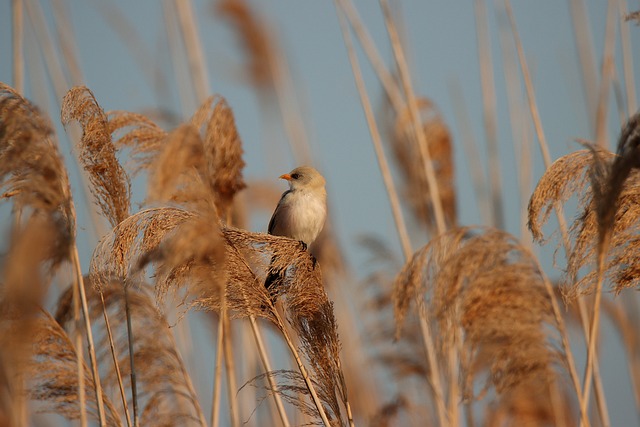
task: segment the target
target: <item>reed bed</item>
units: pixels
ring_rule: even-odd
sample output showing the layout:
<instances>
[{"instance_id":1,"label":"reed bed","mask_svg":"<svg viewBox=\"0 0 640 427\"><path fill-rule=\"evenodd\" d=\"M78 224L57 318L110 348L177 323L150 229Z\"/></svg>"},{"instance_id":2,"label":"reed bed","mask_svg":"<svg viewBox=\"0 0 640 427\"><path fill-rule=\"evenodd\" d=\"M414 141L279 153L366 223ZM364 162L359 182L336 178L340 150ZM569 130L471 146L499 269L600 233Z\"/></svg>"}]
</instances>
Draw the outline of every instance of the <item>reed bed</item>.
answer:
<instances>
[{"instance_id":1,"label":"reed bed","mask_svg":"<svg viewBox=\"0 0 640 427\"><path fill-rule=\"evenodd\" d=\"M165 3L167 34L185 110L193 99L199 104L182 119L121 110L107 111L88 86L67 84L81 78L70 32L38 42L61 48L59 59L52 48L44 57L58 96L59 116L42 109L24 95L23 1L13 1L14 84L0 83L0 200L12 210L4 228L6 248L0 259L0 426L53 425L147 426L292 425L356 426L612 426L601 360L601 329L605 321L618 335L618 351L624 356L636 405L629 413L640 412L640 315L636 293L640 286L640 117L636 111L630 23L639 18L620 2L610 1L600 77L588 64L594 52L584 39L579 44L585 89L598 84L597 96L588 96L595 142L576 136L582 146L554 160L549 151L523 44L509 0L492 7L506 23L501 34L513 126L533 127L545 167L531 191L525 176L534 169L527 135L521 147L523 236L515 236L504 230L509 214L503 192L505 173L499 160L494 73L485 3L477 0L474 8L489 174L474 166L478 202L488 224L462 224L453 125L428 95L417 93L397 10L386 0L379 1L392 59L385 61L351 0L334 0L334 6L401 247L397 254L391 242L366 236L361 247L375 263L364 280L358 280L338 243L340 231L331 218L317 242L309 250L294 239L249 231L251 221L273 208L279 192L265 183L245 179L245 149L232 107L222 94L211 93L203 46L191 1ZM313 162L297 98L283 50L255 6L244 0L224 0L214 8L236 34L246 59L242 78L256 93L266 118L280 123L296 163ZM625 85L628 109L622 108L618 135L608 135L608 93ZM361 60L369 61L385 95L377 116L362 74ZM625 81L617 81L612 64L617 24L620 28ZM74 198L80 199L85 186L92 201L83 207L95 213L89 224L78 224ZM52 120L59 119L76 156L75 162L64 159ZM78 244L91 229L100 234L87 264L82 264ZM571 2L576 35L588 33L580 2ZM554 242L560 276L538 255ZM27 14L36 24L43 13L38 1L25 1ZM265 288L265 280L274 269L281 277L276 290ZM72 183L68 176L78 166L85 181ZM68 23L62 3L56 6L57 20ZM467 156L477 155L481 149L466 140ZM606 140L617 139L616 151L607 150ZM60 60L75 64L72 71L60 67Z\"/></svg>"}]
</instances>

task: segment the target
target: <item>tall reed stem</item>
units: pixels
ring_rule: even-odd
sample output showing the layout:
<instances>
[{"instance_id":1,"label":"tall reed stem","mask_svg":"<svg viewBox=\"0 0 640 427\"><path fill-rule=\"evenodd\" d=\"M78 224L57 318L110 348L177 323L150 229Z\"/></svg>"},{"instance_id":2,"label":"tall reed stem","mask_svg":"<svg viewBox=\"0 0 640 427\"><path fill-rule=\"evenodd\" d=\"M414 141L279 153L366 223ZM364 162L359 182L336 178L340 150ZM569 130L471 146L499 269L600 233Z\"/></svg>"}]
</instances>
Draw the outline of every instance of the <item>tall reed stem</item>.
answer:
<instances>
[{"instance_id":1,"label":"tall reed stem","mask_svg":"<svg viewBox=\"0 0 640 427\"><path fill-rule=\"evenodd\" d=\"M124 292L125 307L127 328L127 333L129 352L130 370L131 386L133 409L133 419L134 427L139 427L139 416L137 394L137 384L134 357L134 338L132 329L132 325L128 292L128 284L123 284Z\"/></svg>"},{"instance_id":2,"label":"tall reed stem","mask_svg":"<svg viewBox=\"0 0 640 427\"><path fill-rule=\"evenodd\" d=\"M395 59L400 75L402 86L406 96L415 136L424 167L436 225L437 233L441 234L446 231L446 227L440 194L433 164L430 157L429 150L423 128L421 124L416 96L413 90L408 66L398 33L392 18L388 0L380 0L386 25Z\"/></svg>"},{"instance_id":3,"label":"tall reed stem","mask_svg":"<svg viewBox=\"0 0 640 427\"><path fill-rule=\"evenodd\" d=\"M280 419L284 427L288 427L291 425L287 415L276 383L274 379L270 374L272 370L271 364L265 347L263 338L254 316L250 316L249 320L250 320L251 327L262 364L267 375L267 380L271 389L272 395L277 408Z\"/></svg>"},{"instance_id":4,"label":"tall reed stem","mask_svg":"<svg viewBox=\"0 0 640 427\"><path fill-rule=\"evenodd\" d=\"M211 426L214 427L219 427L221 391L221 381L222 365L223 351L222 347L224 330L222 318L223 318L222 311L225 310L224 304L218 319L218 330L216 344L216 354L214 375L214 379L212 399Z\"/></svg>"},{"instance_id":5,"label":"tall reed stem","mask_svg":"<svg viewBox=\"0 0 640 427\"><path fill-rule=\"evenodd\" d=\"M120 369L116 352L111 328L108 316L103 293L99 291L102 306L102 310L109 341L110 349L113 361L118 383L121 398L128 427L132 426L126 395L124 388Z\"/></svg>"},{"instance_id":6,"label":"tall reed stem","mask_svg":"<svg viewBox=\"0 0 640 427\"><path fill-rule=\"evenodd\" d=\"M13 86L18 93L23 94L24 92L24 53L23 49L24 33L23 0L12 0L12 20L13 62Z\"/></svg>"},{"instance_id":7,"label":"tall reed stem","mask_svg":"<svg viewBox=\"0 0 640 427\"><path fill-rule=\"evenodd\" d=\"M498 147L496 109L496 100L493 67L490 38L488 31L489 26L487 17L486 6L483 0L475 0L474 5L476 24L476 34L483 106L484 127L487 144L488 163L490 188L493 213L493 226L504 229L504 210L501 187L500 160Z\"/></svg>"},{"instance_id":8,"label":"tall reed stem","mask_svg":"<svg viewBox=\"0 0 640 427\"><path fill-rule=\"evenodd\" d=\"M88 350L92 372L94 382L94 386L98 411L99 422L101 426L106 426L106 422L100 377L97 365L93 336L91 327L90 318L85 290L84 285L84 281L80 265L78 250L74 243L72 250L72 262L74 269L76 286L79 290L80 300L84 317L88 344Z\"/></svg>"}]
</instances>

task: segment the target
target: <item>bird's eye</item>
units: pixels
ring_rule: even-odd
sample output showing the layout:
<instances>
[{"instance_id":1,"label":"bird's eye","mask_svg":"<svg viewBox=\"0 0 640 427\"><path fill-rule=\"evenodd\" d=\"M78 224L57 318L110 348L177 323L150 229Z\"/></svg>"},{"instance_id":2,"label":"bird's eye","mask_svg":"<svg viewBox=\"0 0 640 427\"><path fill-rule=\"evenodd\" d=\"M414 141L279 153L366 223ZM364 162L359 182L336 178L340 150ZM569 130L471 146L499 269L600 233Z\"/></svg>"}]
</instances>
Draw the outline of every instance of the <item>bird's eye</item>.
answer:
<instances>
[{"instance_id":1,"label":"bird's eye","mask_svg":"<svg viewBox=\"0 0 640 427\"><path fill-rule=\"evenodd\" d=\"M299 178L301 176L297 173L295 173L291 175L291 178L295 180Z\"/></svg>"}]
</instances>

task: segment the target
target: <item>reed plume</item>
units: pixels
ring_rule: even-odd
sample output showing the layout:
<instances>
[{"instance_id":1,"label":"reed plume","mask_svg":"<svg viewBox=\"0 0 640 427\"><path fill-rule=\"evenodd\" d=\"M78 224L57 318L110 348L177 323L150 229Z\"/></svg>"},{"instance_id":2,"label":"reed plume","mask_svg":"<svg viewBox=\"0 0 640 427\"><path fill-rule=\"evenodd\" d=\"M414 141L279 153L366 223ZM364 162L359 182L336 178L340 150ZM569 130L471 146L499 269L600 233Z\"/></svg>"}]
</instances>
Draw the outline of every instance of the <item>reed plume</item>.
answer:
<instances>
[{"instance_id":1,"label":"reed plume","mask_svg":"<svg viewBox=\"0 0 640 427\"><path fill-rule=\"evenodd\" d=\"M0 190L3 198L11 198L18 212L22 212L35 220L39 217L45 217L56 227L57 233L54 240L57 251L50 253L53 266L57 265L64 259L69 257L69 248L75 236L75 228L74 215L68 176L62 159L54 142L54 133L51 124L40 112L37 108L4 83L0 83Z\"/></svg>"},{"instance_id":2,"label":"reed plume","mask_svg":"<svg viewBox=\"0 0 640 427\"><path fill-rule=\"evenodd\" d=\"M78 394L79 390L77 374L77 355L72 343L67 334L53 318L45 312L41 312L36 324L33 339L32 355L28 363L29 392L32 399L43 403L40 411L57 413L69 419L79 419L81 409ZM118 427L122 425L117 411L106 395L102 394L106 417L106 425ZM88 412L91 417L98 421L98 411L95 396L89 393L87 396ZM88 367L83 364L83 373L87 386L94 388L92 374Z\"/></svg>"},{"instance_id":3,"label":"reed plume","mask_svg":"<svg viewBox=\"0 0 640 427\"><path fill-rule=\"evenodd\" d=\"M135 366L139 368L136 376L141 425L150 426L189 425L206 425L193 385L178 351L171 331L163 315L158 311L150 294L152 287L144 283L140 283L128 289L127 297L132 317L132 325L135 331L146 331L137 335L133 347ZM114 340L124 379L129 377L129 352L126 319L119 314L125 310L125 297L123 285L114 279L101 287L102 295L114 335ZM113 366L110 362L109 342L102 323L102 302L98 293L92 291L89 295L90 312L95 325L100 325L103 330L99 344L102 351L97 354L102 366ZM69 319L68 304L71 298L69 290L60 299L56 318L63 324L68 324ZM114 370L110 369L104 374L103 383L107 389L117 387L117 378Z\"/></svg>"},{"instance_id":4,"label":"reed plume","mask_svg":"<svg viewBox=\"0 0 640 427\"><path fill-rule=\"evenodd\" d=\"M557 380L565 355L556 349L555 344L561 334L541 272L534 258L509 234L492 229L476 229L464 227L454 229L442 235L414 254L397 277L394 283L397 327L401 327L411 304L424 307L437 330L436 340L442 372L446 375L451 400L457 383L462 385L462 398L472 400L481 399L489 389L494 389L497 404L517 391L535 400L540 393L558 385ZM482 394L476 395L481 378L486 382L480 388ZM452 361L458 361L458 366L451 366ZM545 404L549 412L551 402ZM511 417L520 416L514 412Z\"/></svg>"},{"instance_id":5,"label":"reed plume","mask_svg":"<svg viewBox=\"0 0 640 427\"><path fill-rule=\"evenodd\" d=\"M565 298L572 300L579 296L593 292L597 273L595 269L583 270L594 262L598 253L606 247L604 275L615 292L639 286L635 276L640 267L634 255L638 244L637 233L640 226L637 207L640 195L640 172L637 168L636 151L638 136L638 116L634 116L624 127L619 138L617 154L594 147L574 152L559 159L550 167L540 180L531 198L529 206L529 226L536 240L543 241L541 227L546 221L553 203L559 202L563 203L573 196L579 200L580 213L570 227L571 246L566 269L563 290Z\"/></svg>"},{"instance_id":6,"label":"reed plume","mask_svg":"<svg viewBox=\"0 0 640 427\"><path fill-rule=\"evenodd\" d=\"M61 121L66 127L72 120L79 121L83 131L80 143L80 158L82 165L87 172L92 185L91 190L94 195L101 210L112 226L115 226L128 216L130 205L130 184L126 174L116 157L116 149L112 142L107 116L99 105L91 91L83 86L76 86L69 90L63 99L61 115Z\"/></svg>"}]
</instances>

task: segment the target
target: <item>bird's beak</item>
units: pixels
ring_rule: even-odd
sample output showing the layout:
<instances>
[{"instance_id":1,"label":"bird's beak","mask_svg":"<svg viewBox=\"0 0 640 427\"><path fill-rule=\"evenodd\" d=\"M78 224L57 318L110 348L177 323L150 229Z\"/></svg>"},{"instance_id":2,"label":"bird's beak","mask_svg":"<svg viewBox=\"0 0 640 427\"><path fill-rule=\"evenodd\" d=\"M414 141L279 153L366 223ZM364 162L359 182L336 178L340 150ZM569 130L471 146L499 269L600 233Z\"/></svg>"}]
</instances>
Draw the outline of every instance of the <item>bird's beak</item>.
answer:
<instances>
[{"instance_id":1,"label":"bird's beak","mask_svg":"<svg viewBox=\"0 0 640 427\"><path fill-rule=\"evenodd\" d=\"M288 181L291 181L292 179L291 175L289 174L284 174L279 177L280 179L284 179Z\"/></svg>"}]
</instances>

